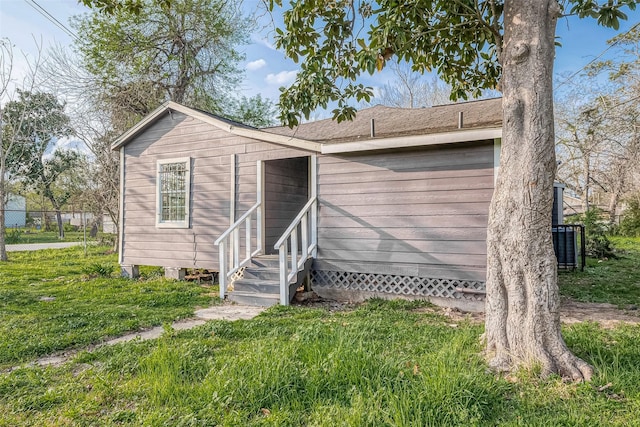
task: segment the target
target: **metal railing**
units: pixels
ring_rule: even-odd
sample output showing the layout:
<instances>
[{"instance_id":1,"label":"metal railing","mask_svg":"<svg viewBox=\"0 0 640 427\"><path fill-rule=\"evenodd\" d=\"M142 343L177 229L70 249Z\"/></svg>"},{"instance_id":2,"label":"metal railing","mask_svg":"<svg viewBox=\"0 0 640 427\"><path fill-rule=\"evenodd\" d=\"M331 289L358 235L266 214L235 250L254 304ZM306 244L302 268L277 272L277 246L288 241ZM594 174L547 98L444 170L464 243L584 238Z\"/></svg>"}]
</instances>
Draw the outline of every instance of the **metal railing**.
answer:
<instances>
[{"instance_id":1,"label":"metal railing","mask_svg":"<svg viewBox=\"0 0 640 427\"><path fill-rule=\"evenodd\" d=\"M311 197L279 239L275 244L274 248L279 251L280 289L280 303L283 305L289 305L289 285L292 281L303 268L308 258L316 256L317 246L317 197ZM301 246L301 253L298 252L298 234L300 234Z\"/></svg>"},{"instance_id":2,"label":"metal railing","mask_svg":"<svg viewBox=\"0 0 640 427\"><path fill-rule=\"evenodd\" d=\"M262 217L261 202L257 202L218 238L214 244L218 246L219 252L219 288L220 298L224 300L229 281L236 272L250 263L252 258L262 252ZM245 257L240 261L240 253L241 231L243 223L245 231ZM255 247L252 251L252 244L253 240L252 235L254 212L256 226Z\"/></svg>"},{"instance_id":3,"label":"metal railing","mask_svg":"<svg viewBox=\"0 0 640 427\"><path fill-rule=\"evenodd\" d=\"M579 267L582 272L585 266L586 260L585 230L583 225L579 224L562 224L560 225L553 225L552 230L552 234L554 250L556 256L558 268L569 269L575 269Z\"/></svg>"}]
</instances>

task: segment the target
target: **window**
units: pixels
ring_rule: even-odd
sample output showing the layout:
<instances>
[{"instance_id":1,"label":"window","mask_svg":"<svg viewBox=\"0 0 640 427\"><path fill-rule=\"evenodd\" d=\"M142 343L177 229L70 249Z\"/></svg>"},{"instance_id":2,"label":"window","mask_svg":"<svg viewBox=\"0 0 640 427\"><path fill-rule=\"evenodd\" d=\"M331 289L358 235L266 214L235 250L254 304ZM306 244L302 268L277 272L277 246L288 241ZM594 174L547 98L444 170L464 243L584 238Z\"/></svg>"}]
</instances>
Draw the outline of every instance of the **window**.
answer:
<instances>
[{"instance_id":1,"label":"window","mask_svg":"<svg viewBox=\"0 0 640 427\"><path fill-rule=\"evenodd\" d=\"M190 158L159 160L157 164L157 214L156 226L167 228L189 228L190 172Z\"/></svg>"}]
</instances>

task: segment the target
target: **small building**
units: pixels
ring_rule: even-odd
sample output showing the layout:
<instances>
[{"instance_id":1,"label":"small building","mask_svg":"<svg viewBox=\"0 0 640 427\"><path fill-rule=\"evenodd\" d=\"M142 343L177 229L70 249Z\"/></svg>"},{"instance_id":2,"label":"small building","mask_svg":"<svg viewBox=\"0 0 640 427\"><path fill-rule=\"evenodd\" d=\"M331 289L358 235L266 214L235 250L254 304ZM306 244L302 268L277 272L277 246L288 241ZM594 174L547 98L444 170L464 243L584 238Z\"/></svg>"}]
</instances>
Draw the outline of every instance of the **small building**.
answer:
<instances>
[{"instance_id":1,"label":"small building","mask_svg":"<svg viewBox=\"0 0 640 427\"><path fill-rule=\"evenodd\" d=\"M9 194L8 199L4 206L5 212L5 228L17 228L26 226L26 198L22 196L14 194Z\"/></svg>"},{"instance_id":2,"label":"small building","mask_svg":"<svg viewBox=\"0 0 640 427\"><path fill-rule=\"evenodd\" d=\"M164 266L168 275L181 278L186 268L204 268L220 272L221 296L256 304L288 303L296 287L304 282L320 295L356 300L374 296L428 298L437 303L481 310L486 272L486 233L489 206L499 163L502 115L500 98L419 109L401 109L378 106L360 111L353 122L318 121L297 126L256 129L168 101L115 141L112 148L119 151L121 164L120 261L124 275L136 276L139 265Z\"/></svg>"}]
</instances>

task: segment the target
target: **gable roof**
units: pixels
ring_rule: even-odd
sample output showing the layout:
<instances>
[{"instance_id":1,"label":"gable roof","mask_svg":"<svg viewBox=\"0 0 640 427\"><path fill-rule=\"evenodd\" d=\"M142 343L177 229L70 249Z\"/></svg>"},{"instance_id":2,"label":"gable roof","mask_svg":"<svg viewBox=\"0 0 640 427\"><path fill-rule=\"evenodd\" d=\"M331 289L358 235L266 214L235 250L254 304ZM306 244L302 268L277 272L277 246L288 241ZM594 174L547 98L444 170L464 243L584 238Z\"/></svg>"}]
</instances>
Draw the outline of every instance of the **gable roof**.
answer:
<instances>
[{"instance_id":1,"label":"gable roof","mask_svg":"<svg viewBox=\"0 0 640 427\"><path fill-rule=\"evenodd\" d=\"M324 153L340 153L463 142L501 138L502 134L502 98L490 99L416 109L385 107L380 105L358 111L354 120L338 123L331 119L305 123L293 128L283 126L258 129L211 114L168 101L122 135L112 145L112 149L117 149L125 145L170 110L174 110L198 119L233 134L272 143Z\"/></svg>"},{"instance_id":2,"label":"gable roof","mask_svg":"<svg viewBox=\"0 0 640 427\"><path fill-rule=\"evenodd\" d=\"M220 129L239 136L242 136L282 145L295 147L312 151L320 152L321 148L320 144L316 142L304 140L291 136L267 133L255 128L215 115L199 110L187 107L169 100L163 104L131 128L116 139L111 146L111 150L116 150L128 143L171 110L176 111L210 124Z\"/></svg>"}]
</instances>

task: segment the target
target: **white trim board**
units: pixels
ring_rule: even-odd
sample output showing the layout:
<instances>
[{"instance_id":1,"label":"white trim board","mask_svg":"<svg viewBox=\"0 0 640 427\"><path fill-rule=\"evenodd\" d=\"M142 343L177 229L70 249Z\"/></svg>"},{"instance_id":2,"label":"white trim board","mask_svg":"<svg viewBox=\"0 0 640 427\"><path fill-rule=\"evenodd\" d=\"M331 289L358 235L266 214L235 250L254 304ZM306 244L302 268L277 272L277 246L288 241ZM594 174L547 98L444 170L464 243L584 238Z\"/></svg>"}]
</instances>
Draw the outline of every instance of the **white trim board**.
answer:
<instances>
[{"instance_id":1,"label":"white trim board","mask_svg":"<svg viewBox=\"0 0 640 427\"><path fill-rule=\"evenodd\" d=\"M502 127L497 128L471 129L443 133L398 137L332 144L322 144L322 154L344 153L386 149L436 145L485 140L491 140L502 137Z\"/></svg>"}]
</instances>

